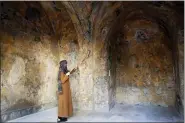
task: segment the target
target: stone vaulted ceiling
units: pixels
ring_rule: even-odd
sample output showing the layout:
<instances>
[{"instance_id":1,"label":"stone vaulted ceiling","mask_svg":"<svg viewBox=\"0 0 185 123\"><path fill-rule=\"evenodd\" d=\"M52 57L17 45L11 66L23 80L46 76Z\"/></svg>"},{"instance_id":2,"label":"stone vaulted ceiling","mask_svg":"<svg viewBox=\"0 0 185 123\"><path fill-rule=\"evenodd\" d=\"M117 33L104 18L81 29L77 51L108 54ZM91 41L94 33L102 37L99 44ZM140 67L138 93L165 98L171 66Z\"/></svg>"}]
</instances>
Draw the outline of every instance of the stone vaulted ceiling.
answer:
<instances>
[{"instance_id":1,"label":"stone vaulted ceiling","mask_svg":"<svg viewBox=\"0 0 185 123\"><path fill-rule=\"evenodd\" d=\"M183 13L183 2L124 2L99 2L95 1L71 2L65 2L67 1L62 2L56 1L58 2L49 2L1 2L1 26L12 28L16 28L17 31L12 32L15 33L22 30L31 31L35 33L45 34L50 35L55 35L58 39L62 38L65 34L62 34L69 28L74 28L68 23L72 20L78 36L82 36L87 40L91 41L97 38L101 38L101 40L104 40L109 31L113 25L119 24L118 20L122 20L120 23L124 23L127 21L125 20L142 18L147 19L154 21L160 25L164 28L170 28L169 25L174 25L177 23L183 23L180 18ZM14 25L17 27L10 27ZM17 24L10 24L15 23Z\"/></svg>"}]
</instances>

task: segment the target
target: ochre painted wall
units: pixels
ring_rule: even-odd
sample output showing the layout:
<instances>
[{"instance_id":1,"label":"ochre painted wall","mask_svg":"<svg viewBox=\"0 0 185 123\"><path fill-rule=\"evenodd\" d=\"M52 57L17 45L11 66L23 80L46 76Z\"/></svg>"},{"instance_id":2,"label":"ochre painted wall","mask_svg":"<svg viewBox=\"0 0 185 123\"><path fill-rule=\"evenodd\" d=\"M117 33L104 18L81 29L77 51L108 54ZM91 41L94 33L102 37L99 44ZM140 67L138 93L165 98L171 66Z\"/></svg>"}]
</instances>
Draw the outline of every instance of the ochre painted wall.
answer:
<instances>
[{"instance_id":1,"label":"ochre painted wall","mask_svg":"<svg viewBox=\"0 0 185 123\"><path fill-rule=\"evenodd\" d=\"M127 22L125 26L121 30L124 36L121 40L119 45L117 46L118 50L117 52L118 57L117 64L117 79L116 96L116 100L118 103L135 104L142 103L149 104L164 105L162 106L174 105L175 98L174 83L173 65L172 58L172 52L170 49L168 44L169 40L165 36L163 32L159 28L157 24L144 20L137 20L133 21ZM137 30L144 30L144 31L149 39L142 41L137 40L135 36Z\"/></svg>"}]
</instances>

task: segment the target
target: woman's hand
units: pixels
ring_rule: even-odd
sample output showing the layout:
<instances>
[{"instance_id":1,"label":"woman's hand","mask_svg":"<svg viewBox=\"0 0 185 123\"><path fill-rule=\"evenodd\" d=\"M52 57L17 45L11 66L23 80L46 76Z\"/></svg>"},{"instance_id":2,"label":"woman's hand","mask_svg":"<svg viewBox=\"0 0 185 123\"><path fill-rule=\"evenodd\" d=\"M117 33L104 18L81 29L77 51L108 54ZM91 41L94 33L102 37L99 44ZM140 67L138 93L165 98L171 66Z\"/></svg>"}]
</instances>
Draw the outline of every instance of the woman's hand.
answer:
<instances>
[{"instance_id":1,"label":"woman's hand","mask_svg":"<svg viewBox=\"0 0 185 123\"><path fill-rule=\"evenodd\" d=\"M70 74L70 72L69 72L65 75L69 76Z\"/></svg>"}]
</instances>

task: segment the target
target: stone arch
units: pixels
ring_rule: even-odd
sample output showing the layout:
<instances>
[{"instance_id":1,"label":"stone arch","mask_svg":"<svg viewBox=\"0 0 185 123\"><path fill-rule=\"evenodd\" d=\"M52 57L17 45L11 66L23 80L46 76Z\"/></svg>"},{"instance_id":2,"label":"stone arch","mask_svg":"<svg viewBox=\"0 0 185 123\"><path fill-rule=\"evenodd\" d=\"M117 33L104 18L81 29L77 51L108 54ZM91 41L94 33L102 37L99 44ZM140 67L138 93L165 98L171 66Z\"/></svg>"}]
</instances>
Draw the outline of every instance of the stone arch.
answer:
<instances>
[{"instance_id":1,"label":"stone arch","mask_svg":"<svg viewBox=\"0 0 185 123\"><path fill-rule=\"evenodd\" d=\"M154 23L156 23L160 26L160 30L165 33L165 34L170 41L169 46L170 49L174 51L172 55L173 55L173 61L175 73L176 90L176 94L179 95L180 86L179 88L180 80L179 82L178 61L178 53L175 52L178 50L177 43L177 34L179 29L182 24L182 22L180 22L180 17L179 13L174 12L176 13L171 14L169 11L174 11L173 9L166 7L170 10L167 11L163 10L159 10L152 5L148 5L148 3L139 2L135 3L130 2L127 6L124 6L120 7L120 10L123 9L117 18L112 25L111 25L106 37L105 42L109 42L109 38L119 30L119 27L115 26L117 25L121 25L121 23L126 23L127 21L141 19L148 20ZM110 100L109 100L111 104L114 103L114 102L111 103L111 99L115 99L114 94L110 94L109 96ZM114 77L114 80L110 80L109 82L110 86L114 86L114 84L112 85L113 82L111 81L116 81ZM110 92L115 92L115 90L110 90ZM112 43L111 46L111 47L115 47ZM163 17L159 16L161 15L165 15ZM109 53L109 50L106 51ZM109 49L108 46L107 49Z\"/></svg>"}]
</instances>

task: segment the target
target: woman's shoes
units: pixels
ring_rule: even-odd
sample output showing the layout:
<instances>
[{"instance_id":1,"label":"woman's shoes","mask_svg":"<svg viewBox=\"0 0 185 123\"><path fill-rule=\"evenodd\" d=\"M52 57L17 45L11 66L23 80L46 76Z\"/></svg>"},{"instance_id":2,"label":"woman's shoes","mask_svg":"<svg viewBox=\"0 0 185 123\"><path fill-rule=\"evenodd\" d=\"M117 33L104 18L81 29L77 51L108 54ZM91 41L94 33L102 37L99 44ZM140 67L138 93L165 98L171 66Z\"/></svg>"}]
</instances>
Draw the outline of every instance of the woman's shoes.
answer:
<instances>
[{"instance_id":1,"label":"woman's shoes","mask_svg":"<svg viewBox=\"0 0 185 123\"><path fill-rule=\"evenodd\" d=\"M66 122L67 120L67 118L65 117L58 117L57 122Z\"/></svg>"}]
</instances>

